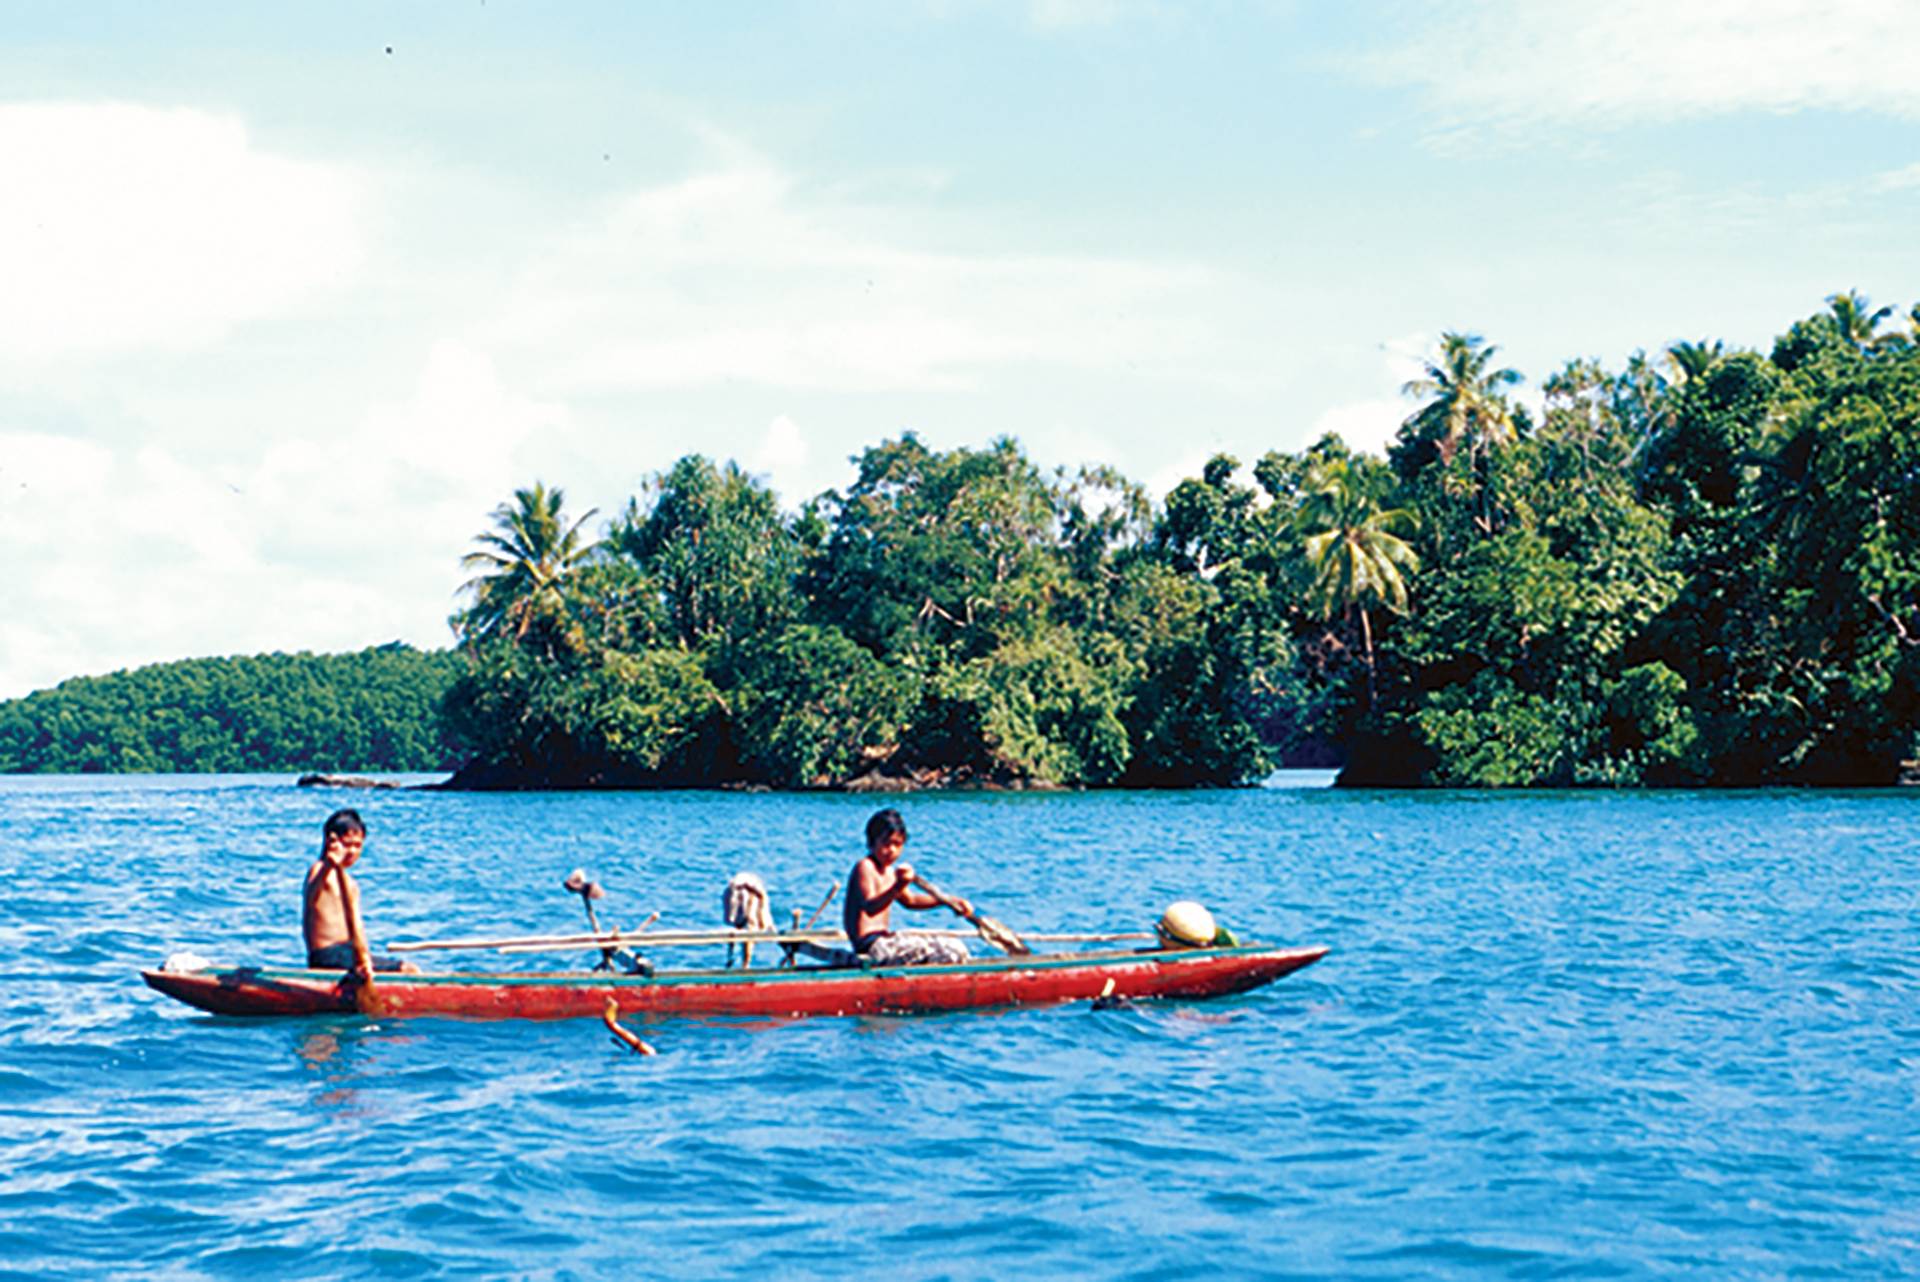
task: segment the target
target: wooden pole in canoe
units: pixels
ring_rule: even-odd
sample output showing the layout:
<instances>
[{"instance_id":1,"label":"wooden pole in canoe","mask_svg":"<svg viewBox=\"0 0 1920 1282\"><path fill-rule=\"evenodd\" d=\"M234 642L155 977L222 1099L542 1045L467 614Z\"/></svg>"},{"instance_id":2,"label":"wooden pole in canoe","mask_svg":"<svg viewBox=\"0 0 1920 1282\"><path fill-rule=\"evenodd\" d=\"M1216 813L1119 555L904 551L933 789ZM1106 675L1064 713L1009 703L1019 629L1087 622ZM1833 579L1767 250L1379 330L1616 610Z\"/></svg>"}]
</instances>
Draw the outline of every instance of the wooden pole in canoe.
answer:
<instances>
[{"instance_id":1,"label":"wooden pole in canoe","mask_svg":"<svg viewBox=\"0 0 1920 1282\"><path fill-rule=\"evenodd\" d=\"M594 936L515 937L422 941L389 945L390 952L438 950L498 951L504 953L591 951L612 945L643 944L649 947L699 946L745 942L845 944L846 936L839 930L823 929L775 932L709 931L664 932ZM1158 938L1150 932L1031 932L1022 938L1039 943L1076 943L1154 941ZM906 935L943 935L952 931L910 929L897 932Z\"/></svg>"},{"instance_id":2,"label":"wooden pole in canoe","mask_svg":"<svg viewBox=\"0 0 1920 1282\"><path fill-rule=\"evenodd\" d=\"M828 892L811 916L802 924L800 918L800 909L792 909L792 927L793 931L811 930L838 893L840 883L836 882L831 883ZM789 967L794 966L798 950L798 945L783 945L784 956L780 966Z\"/></svg>"},{"instance_id":3,"label":"wooden pole in canoe","mask_svg":"<svg viewBox=\"0 0 1920 1282\"><path fill-rule=\"evenodd\" d=\"M844 938L837 930L777 932L708 929L704 930L641 932L611 932L603 934L577 934L488 937L466 937L394 943L387 947L394 952L502 949L512 947L543 947L581 950L633 943L652 945L674 943L779 942L783 940L817 941Z\"/></svg>"},{"instance_id":4,"label":"wooden pole in canoe","mask_svg":"<svg viewBox=\"0 0 1920 1282\"><path fill-rule=\"evenodd\" d=\"M1159 942L1157 936L1151 932L1030 932L1017 938L1033 943ZM847 937L841 931L757 932L752 935L752 942L837 944L847 944ZM645 937L650 946L671 947L693 947L738 942L720 934L679 936L664 933ZM511 943L498 946L496 951L505 954L525 954L547 952L587 951L601 945L589 941L575 944ZM953 930L908 929L891 932L902 936L953 936ZM1033 950L1029 947L1016 955L1031 955Z\"/></svg>"},{"instance_id":5,"label":"wooden pole in canoe","mask_svg":"<svg viewBox=\"0 0 1920 1282\"><path fill-rule=\"evenodd\" d=\"M843 942L845 937L837 930L776 932L762 931L661 933L646 936L643 942L649 947L686 947L764 943L810 942L819 943ZM582 951L594 946L590 944L549 945L542 943L516 944L501 945L496 951L506 954Z\"/></svg>"}]
</instances>

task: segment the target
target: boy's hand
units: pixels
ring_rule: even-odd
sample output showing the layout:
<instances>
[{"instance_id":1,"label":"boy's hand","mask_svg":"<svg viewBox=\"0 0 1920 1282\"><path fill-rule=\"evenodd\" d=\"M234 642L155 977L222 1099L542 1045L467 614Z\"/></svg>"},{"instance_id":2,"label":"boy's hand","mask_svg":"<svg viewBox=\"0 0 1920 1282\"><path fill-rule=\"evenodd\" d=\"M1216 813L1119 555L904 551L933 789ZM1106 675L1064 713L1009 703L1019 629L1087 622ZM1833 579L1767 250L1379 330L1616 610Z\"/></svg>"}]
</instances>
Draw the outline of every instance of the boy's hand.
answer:
<instances>
[{"instance_id":1,"label":"boy's hand","mask_svg":"<svg viewBox=\"0 0 1920 1282\"><path fill-rule=\"evenodd\" d=\"M909 864L902 862L897 863L894 867L899 883L903 885L909 885L914 883L915 879L914 868Z\"/></svg>"},{"instance_id":2,"label":"boy's hand","mask_svg":"<svg viewBox=\"0 0 1920 1282\"><path fill-rule=\"evenodd\" d=\"M974 911L970 901L962 897L954 896L953 910L963 918L972 916Z\"/></svg>"}]
</instances>

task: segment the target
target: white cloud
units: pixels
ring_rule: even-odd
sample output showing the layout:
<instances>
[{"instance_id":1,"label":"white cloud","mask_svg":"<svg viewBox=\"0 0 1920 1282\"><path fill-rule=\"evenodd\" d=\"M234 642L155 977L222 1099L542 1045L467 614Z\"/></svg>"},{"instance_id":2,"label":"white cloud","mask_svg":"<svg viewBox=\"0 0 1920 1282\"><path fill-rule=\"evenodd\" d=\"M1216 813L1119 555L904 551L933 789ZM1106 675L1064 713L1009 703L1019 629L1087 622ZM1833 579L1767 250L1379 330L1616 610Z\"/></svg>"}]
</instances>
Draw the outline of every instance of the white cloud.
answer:
<instances>
[{"instance_id":1,"label":"white cloud","mask_svg":"<svg viewBox=\"0 0 1920 1282\"><path fill-rule=\"evenodd\" d=\"M1203 326L1182 318L1202 313L1205 292L1223 283L1199 268L1105 259L932 249L915 243L913 208L864 205L813 195L764 161L741 158L736 146L729 168L631 194L538 251L513 296L505 300L486 340L535 361L548 394L568 394L752 384L791 390L861 392L968 387L990 366L1037 364L1099 369L1130 360L1163 373L1189 377L1217 358Z\"/></svg>"},{"instance_id":2,"label":"white cloud","mask_svg":"<svg viewBox=\"0 0 1920 1282\"><path fill-rule=\"evenodd\" d=\"M443 644L461 555L511 489L538 477L567 486L573 510L616 505L639 476L689 447L742 458L793 503L845 479L847 452L869 442L844 421L825 428L792 412L754 421L678 399L669 414L629 416L635 403L751 387L868 398L892 392L1002 386L1009 371L1048 367L1177 383L1257 377L1264 354L1219 308L1236 283L1187 265L973 248L915 192L808 187L729 138L709 138L715 169L612 199L573 225L513 243L524 267L480 308L458 288L411 320L439 332L406 393L355 409L352 386L392 378L390 351L422 340L389 328L332 349L334 361L360 361L324 389L237 377L214 390L193 390L183 349L216 340L247 319L302 305L350 275L361 257L358 183L347 170L301 164L262 152L240 122L195 111L52 106L0 109L0 170L38 192L32 205L0 199L0 277L23 285L0 293L0 359L40 358L46 422L86 424L71 435L0 435L0 562L8 566L6 621L0 625L0 698L76 675L192 655L298 648L343 649L393 639ZM160 375L117 383L109 421L81 407L77 362L148 351ZM424 300L438 286L429 274L387 287Z\"/></svg>"},{"instance_id":3,"label":"white cloud","mask_svg":"<svg viewBox=\"0 0 1920 1282\"><path fill-rule=\"evenodd\" d=\"M745 462L749 471L760 474L797 472L807 463L810 450L797 423L786 415L780 415L770 422L765 433L755 447L748 452Z\"/></svg>"},{"instance_id":4,"label":"white cloud","mask_svg":"<svg viewBox=\"0 0 1920 1282\"><path fill-rule=\"evenodd\" d=\"M360 186L347 170L273 155L254 146L239 120L198 111L97 103L0 103L0 269L0 357L33 360L154 348L178 350L215 341L239 322L276 313L346 283L361 262Z\"/></svg>"},{"instance_id":5,"label":"white cloud","mask_svg":"<svg viewBox=\"0 0 1920 1282\"><path fill-rule=\"evenodd\" d=\"M1382 455L1409 413L1409 405L1403 398L1393 397L1350 402L1331 407L1316 417L1310 434L1316 440L1329 433L1336 433L1353 450Z\"/></svg>"},{"instance_id":6,"label":"white cloud","mask_svg":"<svg viewBox=\"0 0 1920 1282\"><path fill-rule=\"evenodd\" d=\"M153 443L115 450L96 443L39 433L0 434L0 564L7 565L7 610L0 624L0 699L73 676L187 656L285 649L344 650L400 638L425 647L445 644L459 560L496 506L571 426L564 409L513 392L484 355L449 341L431 349L407 398L372 407L357 426L330 437L285 439L205 466Z\"/></svg>"},{"instance_id":7,"label":"white cloud","mask_svg":"<svg viewBox=\"0 0 1920 1282\"><path fill-rule=\"evenodd\" d=\"M1382 80L1422 87L1443 114L1436 132L1485 124L1522 129L1539 123L1609 126L1746 111L1786 112L1807 109L1876 112L1904 118L1920 118L1920 78L1913 74L1914 51L1920 48L1920 6L1901 0L1614 0L1604 5L1541 4L1530 0L1491 0L1471 6L1423 0L1411 6L1404 40L1363 60L1363 68Z\"/></svg>"},{"instance_id":8,"label":"white cloud","mask_svg":"<svg viewBox=\"0 0 1920 1282\"><path fill-rule=\"evenodd\" d=\"M1869 189L1877 193L1882 193L1920 188L1920 163L1915 163L1903 167L1881 173L1870 182Z\"/></svg>"},{"instance_id":9,"label":"white cloud","mask_svg":"<svg viewBox=\"0 0 1920 1282\"><path fill-rule=\"evenodd\" d=\"M1421 377L1436 340L1424 333L1414 333L1387 339L1380 344L1377 377L1383 392L1374 396L1331 406L1316 417L1309 434L1312 441L1329 432L1337 433L1350 448L1382 455L1414 407L1401 391L1407 382Z\"/></svg>"},{"instance_id":10,"label":"white cloud","mask_svg":"<svg viewBox=\"0 0 1920 1282\"><path fill-rule=\"evenodd\" d=\"M1157 500L1162 500L1184 480L1200 477L1205 465L1216 451L1189 449L1153 471L1143 483L1147 491Z\"/></svg>"}]
</instances>

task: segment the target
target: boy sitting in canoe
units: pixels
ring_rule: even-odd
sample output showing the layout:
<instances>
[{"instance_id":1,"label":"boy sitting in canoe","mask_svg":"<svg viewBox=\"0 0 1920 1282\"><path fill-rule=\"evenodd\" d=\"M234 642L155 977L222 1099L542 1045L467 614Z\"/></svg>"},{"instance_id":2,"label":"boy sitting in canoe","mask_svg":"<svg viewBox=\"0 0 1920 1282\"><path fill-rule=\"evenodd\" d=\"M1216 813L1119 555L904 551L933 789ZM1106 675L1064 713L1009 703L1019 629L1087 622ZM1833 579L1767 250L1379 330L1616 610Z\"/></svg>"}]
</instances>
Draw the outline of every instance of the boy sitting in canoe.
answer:
<instances>
[{"instance_id":1,"label":"boy sitting in canoe","mask_svg":"<svg viewBox=\"0 0 1920 1282\"><path fill-rule=\"evenodd\" d=\"M303 928L309 969L350 970L363 977L375 971L418 973L418 967L398 957L370 955L360 911L358 887L346 870L359 858L366 839L366 826L356 811L344 808L331 815L323 826L323 854L307 870L303 896Z\"/></svg>"},{"instance_id":2,"label":"boy sitting in canoe","mask_svg":"<svg viewBox=\"0 0 1920 1282\"><path fill-rule=\"evenodd\" d=\"M941 906L941 900L911 887L912 867L898 861L908 836L902 815L890 808L875 813L866 824L867 854L854 865L849 875L843 909L844 929L856 952L884 965L950 964L969 961L970 953L961 937L947 935L900 935L890 932L890 907L896 903L917 911ZM955 911L967 916L973 910L967 901L955 898Z\"/></svg>"}]
</instances>

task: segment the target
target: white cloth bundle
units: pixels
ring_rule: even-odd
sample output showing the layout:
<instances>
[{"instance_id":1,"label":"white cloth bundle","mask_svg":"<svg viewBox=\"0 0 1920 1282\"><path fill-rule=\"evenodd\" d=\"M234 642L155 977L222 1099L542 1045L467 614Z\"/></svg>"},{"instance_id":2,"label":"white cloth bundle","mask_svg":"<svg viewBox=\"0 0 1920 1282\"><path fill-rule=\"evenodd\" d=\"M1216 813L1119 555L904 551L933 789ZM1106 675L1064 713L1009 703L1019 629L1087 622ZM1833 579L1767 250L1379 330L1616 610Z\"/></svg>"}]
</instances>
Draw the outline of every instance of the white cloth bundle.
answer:
<instances>
[{"instance_id":1,"label":"white cloth bundle","mask_svg":"<svg viewBox=\"0 0 1920 1282\"><path fill-rule=\"evenodd\" d=\"M774 927L769 896L762 879L750 872L735 873L728 883L723 898L723 909L725 922L732 928L759 931L772 931Z\"/></svg>"}]
</instances>

